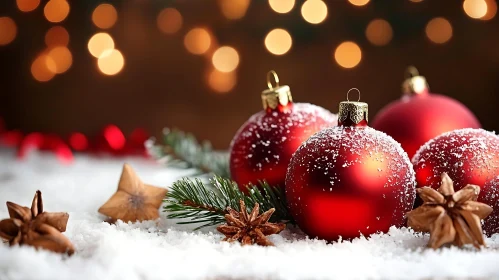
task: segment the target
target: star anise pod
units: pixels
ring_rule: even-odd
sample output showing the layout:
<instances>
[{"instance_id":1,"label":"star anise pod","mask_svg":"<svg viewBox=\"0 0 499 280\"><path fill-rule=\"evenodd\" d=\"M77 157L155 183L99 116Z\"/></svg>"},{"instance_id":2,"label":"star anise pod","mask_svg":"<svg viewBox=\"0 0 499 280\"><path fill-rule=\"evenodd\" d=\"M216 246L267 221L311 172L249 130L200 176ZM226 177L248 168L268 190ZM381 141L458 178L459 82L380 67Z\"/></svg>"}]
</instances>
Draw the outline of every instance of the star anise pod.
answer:
<instances>
[{"instance_id":1,"label":"star anise pod","mask_svg":"<svg viewBox=\"0 0 499 280\"><path fill-rule=\"evenodd\" d=\"M268 221L275 210L274 208L270 209L259 216L259 205L257 202L250 214L248 214L244 201L240 199L240 213L229 207L226 209L229 213L224 216L228 224L221 225L217 227L217 230L226 236L223 241L233 242L238 241L245 245L257 244L263 246L275 246L272 242L268 240L267 235L276 234L281 232L285 228L285 224L279 223L269 223Z\"/></svg>"},{"instance_id":2,"label":"star anise pod","mask_svg":"<svg viewBox=\"0 0 499 280\"><path fill-rule=\"evenodd\" d=\"M55 252L62 253L73 254L75 250L72 244L61 232L65 232L69 216L67 213L52 213L44 212L41 191L36 191L31 208L21 206L11 202L7 202L7 206L10 218L0 221L0 237L8 242L11 246L18 245L27 245L48 250Z\"/></svg>"},{"instance_id":3,"label":"star anise pod","mask_svg":"<svg viewBox=\"0 0 499 280\"><path fill-rule=\"evenodd\" d=\"M407 213L408 222L408 226L416 230L430 233L430 238L428 246L435 249L449 243L459 246L467 244L471 244L477 248L485 245L481 224L481 219L485 218L492 212L492 208L486 204L477 201L480 190L478 186L469 184L457 192L454 192L453 182L447 174L443 172L442 177L441 185L437 191L429 187L425 187L417 189L417 193L423 201L423 205Z\"/></svg>"}]
</instances>

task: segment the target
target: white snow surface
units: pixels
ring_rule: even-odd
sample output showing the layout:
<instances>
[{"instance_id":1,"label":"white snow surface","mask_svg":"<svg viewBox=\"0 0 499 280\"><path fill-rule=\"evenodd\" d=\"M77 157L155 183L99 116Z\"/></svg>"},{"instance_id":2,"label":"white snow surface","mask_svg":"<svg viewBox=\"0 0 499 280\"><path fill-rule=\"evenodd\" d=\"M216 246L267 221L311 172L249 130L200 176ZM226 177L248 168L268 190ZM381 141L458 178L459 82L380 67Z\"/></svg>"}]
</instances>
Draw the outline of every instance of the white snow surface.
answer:
<instances>
[{"instance_id":1,"label":"white snow surface","mask_svg":"<svg viewBox=\"0 0 499 280\"><path fill-rule=\"evenodd\" d=\"M487 239L488 248L478 251L471 248L460 249L453 247L437 250L425 249L429 236L416 234L405 228L400 229L392 228L388 234L376 234L367 238L359 238L352 241L340 241L329 244L321 240L310 240L295 228L287 229L283 233L269 237L277 247L242 246L220 242L222 236L212 228L194 232L190 226L177 225L174 220L166 220L166 213L162 213L160 220L133 224L119 223L112 225L105 223L97 210L116 190L123 163L129 162L145 182L165 187L182 176L188 176L190 171L167 168L150 160L134 158L97 158L81 155L76 157L72 165L61 165L52 155L34 153L23 161L14 160L14 151L0 151L0 219L9 217L4 201L10 201L29 206L37 189L42 190L45 210L50 212L67 211L70 215L66 235L76 246L77 252L71 258L27 247L10 247L0 244L0 279L202 279L432 279L499 278L499 234Z\"/></svg>"}]
</instances>

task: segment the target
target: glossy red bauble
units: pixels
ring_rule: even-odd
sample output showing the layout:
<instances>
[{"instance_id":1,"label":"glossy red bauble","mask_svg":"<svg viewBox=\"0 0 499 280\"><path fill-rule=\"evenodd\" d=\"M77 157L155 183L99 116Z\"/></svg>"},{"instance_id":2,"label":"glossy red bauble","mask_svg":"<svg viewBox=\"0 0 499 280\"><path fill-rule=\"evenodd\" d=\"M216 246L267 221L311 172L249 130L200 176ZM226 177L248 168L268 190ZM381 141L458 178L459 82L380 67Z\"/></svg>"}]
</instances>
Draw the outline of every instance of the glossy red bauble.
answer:
<instances>
[{"instance_id":1,"label":"glossy red bauble","mask_svg":"<svg viewBox=\"0 0 499 280\"><path fill-rule=\"evenodd\" d=\"M246 192L246 184L256 184L260 181L266 181L272 186L284 187L286 172L291 157L298 147L311 135L324 128L336 125L337 119L335 115L324 109L315 105L300 103L290 103L286 106L262 111L255 114L239 129L232 141L230 149L230 170L232 179L237 183L242 190Z\"/></svg>"},{"instance_id":2,"label":"glossy red bauble","mask_svg":"<svg viewBox=\"0 0 499 280\"><path fill-rule=\"evenodd\" d=\"M440 177L443 172L447 173L454 183L454 187L456 191L462 188L468 184L478 185L481 189L478 200L493 207L494 211L484 220L483 228L487 235L495 233L499 233L499 137L493 133L480 129L462 129L442 134L426 143L416 154L412 160L416 174L417 187L427 186L437 189L440 185ZM422 202L417 201L417 205Z\"/></svg>"},{"instance_id":3,"label":"glossy red bauble","mask_svg":"<svg viewBox=\"0 0 499 280\"><path fill-rule=\"evenodd\" d=\"M294 154L290 163L286 180L286 195L289 209L299 227L311 237L316 237L330 241L334 241L340 238L349 239L378 232L387 232L390 226L403 226L405 213L411 210L415 199L414 171L408 157L399 144L385 134L366 126L364 121L355 126L339 126L322 130L307 140Z\"/></svg>"},{"instance_id":4,"label":"glossy red bauble","mask_svg":"<svg viewBox=\"0 0 499 280\"><path fill-rule=\"evenodd\" d=\"M481 126L478 120L469 109L459 102L446 96L430 93L424 77L420 76L416 72L414 77L409 78L404 84L404 96L399 100L393 102L382 109L375 117L371 124L373 128L384 132L393 137L397 142L401 143L403 149L407 152L410 159L424 143L443 133L457 129L468 128L480 128Z\"/></svg>"}]
</instances>

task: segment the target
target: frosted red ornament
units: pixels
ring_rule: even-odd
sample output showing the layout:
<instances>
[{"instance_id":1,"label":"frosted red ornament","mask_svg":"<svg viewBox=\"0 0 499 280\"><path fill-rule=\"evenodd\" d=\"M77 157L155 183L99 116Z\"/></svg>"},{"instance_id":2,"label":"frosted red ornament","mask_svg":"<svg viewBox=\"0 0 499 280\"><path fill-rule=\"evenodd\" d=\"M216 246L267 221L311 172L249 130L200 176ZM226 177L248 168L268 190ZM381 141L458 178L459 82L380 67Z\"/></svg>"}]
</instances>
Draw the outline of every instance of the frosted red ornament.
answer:
<instances>
[{"instance_id":1,"label":"frosted red ornament","mask_svg":"<svg viewBox=\"0 0 499 280\"><path fill-rule=\"evenodd\" d=\"M340 103L339 122L338 126L320 131L304 142L292 157L287 174L286 183L286 195L290 212L301 229L310 236L331 241L337 240L340 236L345 239L349 239L378 232L387 232L390 226L403 226L405 213L411 210L415 199L414 171L408 157L399 144L388 135L367 126L367 103L346 101Z\"/></svg>"},{"instance_id":2,"label":"frosted red ornament","mask_svg":"<svg viewBox=\"0 0 499 280\"><path fill-rule=\"evenodd\" d=\"M296 150L309 136L322 129L337 124L337 116L324 109L315 105L300 103L293 103L291 94L288 86L279 86L279 80L274 71L268 73L273 74L277 84L274 88L270 82L270 76L267 77L269 89L262 92L262 98L264 110L253 115L238 131L231 142L230 151L230 170L232 179L238 184L242 191L246 191L247 184L256 184L260 181L267 181L271 186L284 187L287 168L292 155Z\"/></svg>"},{"instance_id":3,"label":"frosted red ornament","mask_svg":"<svg viewBox=\"0 0 499 280\"><path fill-rule=\"evenodd\" d=\"M436 189L440 186L440 176L445 171L453 181L455 190L459 190L468 184L478 185L481 189L478 200L493 207L494 211L484 220L483 229L486 234L499 233L499 137L493 133L480 129L462 129L445 133L429 141L420 148L412 160L416 174L417 187L422 187L427 186ZM419 198L416 202L416 206L421 205Z\"/></svg>"},{"instance_id":4,"label":"frosted red ornament","mask_svg":"<svg viewBox=\"0 0 499 280\"><path fill-rule=\"evenodd\" d=\"M429 92L429 88L425 78L419 75L417 69L413 67L409 67L407 71L408 78L403 84L403 90L404 94L401 99L394 101L383 108L375 117L372 123L372 127L376 129L384 132L391 136L402 145L403 149L407 152L411 159L421 145L435 137L445 132L463 128L480 128L481 126L478 120L470 110L458 101L443 95L435 94Z\"/></svg>"}]
</instances>

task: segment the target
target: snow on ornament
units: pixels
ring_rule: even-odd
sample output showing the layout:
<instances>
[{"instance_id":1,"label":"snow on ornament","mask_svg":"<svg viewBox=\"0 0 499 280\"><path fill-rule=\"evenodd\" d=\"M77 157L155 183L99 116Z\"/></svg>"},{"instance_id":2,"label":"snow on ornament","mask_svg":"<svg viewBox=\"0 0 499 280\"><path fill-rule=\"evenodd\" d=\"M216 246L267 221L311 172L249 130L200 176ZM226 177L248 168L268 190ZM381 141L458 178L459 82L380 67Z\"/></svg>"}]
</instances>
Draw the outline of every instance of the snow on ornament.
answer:
<instances>
[{"instance_id":1,"label":"snow on ornament","mask_svg":"<svg viewBox=\"0 0 499 280\"><path fill-rule=\"evenodd\" d=\"M300 228L311 237L333 241L339 238L349 239L378 232L387 232L391 226L403 226L405 213L412 209L415 197L414 171L408 157L399 144L389 136L368 126L368 104L361 102L345 101L340 103L338 126L320 131L304 142L292 157L286 177L286 194L289 210Z\"/></svg>"},{"instance_id":2,"label":"snow on ornament","mask_svg":"<svg viewBox=\"0 0 499 280\"><path fill-rule=\"evenodd\" d=\"M264 110L253 115L238 131L231 142L230 151L230 170L232 179L238 184L242 191L246 191L247 184L256 184L260 181L267 181L271 186L284 187L287 167L292 155L301 144L313 134L324 128L334 126L337 122L337 116L325 109L311 104L301 103L293 103L289 86L280 86L278 76L274 71L270 71L267 76L267 84L269 88L261 93ZM272 74L277 85L273 86L270 79Z\"/></svg>"},{"instance_id":3,"label":"snow on ornament","mask_svg":"<svg viewBox=\"0 0 499 280\"><path fill-rule=\"evenodd\" d=\"M461 129L442 134L424 144L418 151L412 160L416 174L417 187L423 187L427 186L436 189L440 186L440 177L443 172L447 173L454 183L455 191L459 190L468 184L476 185L481 188L478 201L492 206L494 210L484 221L483 229L487 236L499 232L499 137L493 133L480 129ZM421 205L421 200L416 199L416 206Z\"/></svg>"}]
</instances>

